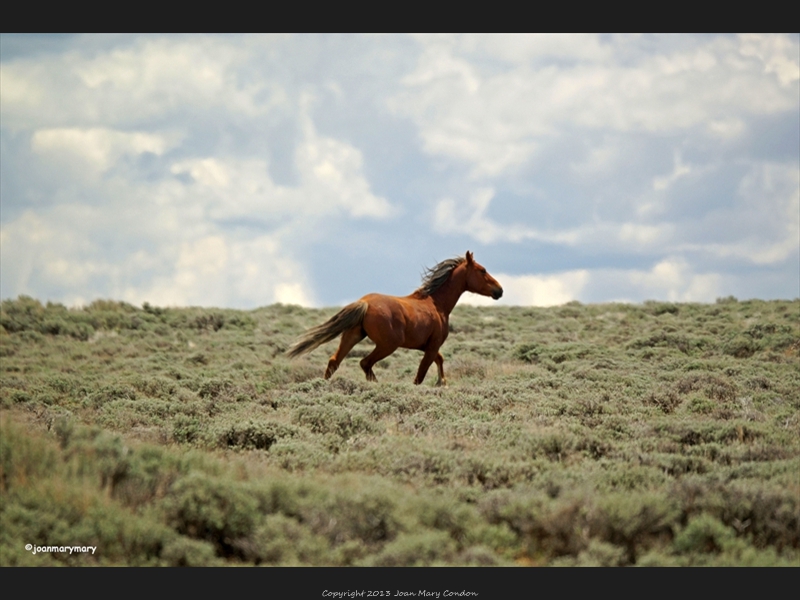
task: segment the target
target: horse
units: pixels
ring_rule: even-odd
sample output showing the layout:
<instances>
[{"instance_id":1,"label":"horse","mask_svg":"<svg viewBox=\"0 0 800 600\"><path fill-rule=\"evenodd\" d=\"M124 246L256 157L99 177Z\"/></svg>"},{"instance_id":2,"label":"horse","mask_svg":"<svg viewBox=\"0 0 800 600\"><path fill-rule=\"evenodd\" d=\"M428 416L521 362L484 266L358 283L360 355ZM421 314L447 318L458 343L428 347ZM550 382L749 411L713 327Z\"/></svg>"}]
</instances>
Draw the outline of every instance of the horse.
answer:
<instances>
[{"instance_id":1,"label":"horse","mask_svg":"<svg viewBox=\"0 0 800 600\"><path fill-rule=\"evenodd\" d=\"M292 358L305 354L341 335L339 347L329 361L323 378L330 379L352 348L367 336L375 343L375 349L359 362L367 381L378 381L372 369L376 363L390 355L398 348L418 349L424 353L413 384L422 384L430 365L435 362L438 369L437 386L446 385L443 367L443 358L439 350L449 334L449 316L463 292L471 292L498 299L503 295L503 288L473 257L472 252L467 251L466 256L447 259L425 271L421 287L408 296L398 297L372 293L345 307L324 323L308 330L287 350L287 355Z\"/></svg>"}]
</instances>

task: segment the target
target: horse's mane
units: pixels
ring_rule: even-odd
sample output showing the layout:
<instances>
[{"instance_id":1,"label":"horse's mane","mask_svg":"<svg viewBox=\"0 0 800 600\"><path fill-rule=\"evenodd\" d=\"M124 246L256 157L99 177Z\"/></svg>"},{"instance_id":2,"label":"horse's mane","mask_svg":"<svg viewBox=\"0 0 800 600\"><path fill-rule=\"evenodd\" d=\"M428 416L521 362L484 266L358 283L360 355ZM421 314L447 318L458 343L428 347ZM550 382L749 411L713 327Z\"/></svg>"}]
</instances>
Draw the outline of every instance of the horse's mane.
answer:
<instances>
[{"instance_id":1,"label":"horse's mane","mask_svg":"<svg viewBox=\"0 0 800 600\"><path fill-rule=\"evenodd\" d=\"M467 260L463 257L456 257L458 258L445 259L433 267L425 269L421 286L415 291L419 294L427 296L432 294L442 286L447 280L454 269Z\"/></svg>"}]
</instances>

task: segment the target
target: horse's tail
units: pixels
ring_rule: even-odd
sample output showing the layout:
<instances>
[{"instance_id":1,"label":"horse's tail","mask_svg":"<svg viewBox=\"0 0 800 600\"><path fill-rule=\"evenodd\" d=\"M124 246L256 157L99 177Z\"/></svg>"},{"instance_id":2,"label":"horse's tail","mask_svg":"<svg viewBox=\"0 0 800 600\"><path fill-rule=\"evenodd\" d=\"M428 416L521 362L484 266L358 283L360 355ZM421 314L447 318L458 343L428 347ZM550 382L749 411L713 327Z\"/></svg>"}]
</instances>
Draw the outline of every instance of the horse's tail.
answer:
<instances>
[{"instance_id":1,"label":"horse's tail","mask_svg":"<svg viewBox=\"0 0 800 600\"><path fill-rule=\"evenodd\" d=\"M310 352L321 345L334 339L347 330L361 324L368 308L368 304L363 301L357 301L345 307L324 323L306 331L286 352L291 359Z\"/></svg>"}]
</instances>

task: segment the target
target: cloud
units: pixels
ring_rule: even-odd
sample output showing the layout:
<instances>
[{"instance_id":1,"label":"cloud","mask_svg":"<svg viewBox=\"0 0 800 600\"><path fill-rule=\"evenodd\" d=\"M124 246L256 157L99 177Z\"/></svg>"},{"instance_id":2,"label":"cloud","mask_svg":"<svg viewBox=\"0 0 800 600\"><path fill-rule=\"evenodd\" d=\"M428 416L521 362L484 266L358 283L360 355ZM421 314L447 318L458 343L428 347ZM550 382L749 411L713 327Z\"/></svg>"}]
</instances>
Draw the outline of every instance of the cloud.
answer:
<instances>
[{"instance_id":1,"label":"cloud","mask_svg":"<svg viewBox=\"0 0 800 600\"><path fill-rule=\"evenodd\" d=\"M287 256L274 236L266 235L243 241L217 234L184 242L172 250L171 265L166 270L166 274L154 277L144 286L128 286L120 292L123 299L136 304L146 301L158 305L238 306L243 307L264 305L276 302L299 304L309 306L314 304L314 297L301 265Z\"/></svg>"},{"instance_id":2,"label":"cloud","mask_svg":"<svg viewBox=\"0 0 800 600\"><path fill-rule=\"evenodd\" d=\"M638 248L653 247L664 243L672 237L673 227L666 223L652 225L630 222L615 223L596 221L575 227L560 229L542 230L518 224L500 224L486 215L495 192L490 188L482 188L475 191L466 202L460 204L450 198L440 199L434 210L434 227L439 233L466 235L484 244L501 243L514 243L530 240L572 247L580 245L610 248L619 247Z\"/></svg>"},{"instance_id":3,"label":"cloud","mask_svg":"<svg viewBox=\"0 0 800 600\"><path fill-rule=\"evenodd\" d=\"M349 218L387 218L394 208L384 199L373 195L359 170L358 152L345 144L330 140L306 139L305 144L317 151L299 170L303 176L296 186L280 186L271 179L266 160L204 157L177 161L155 182L139 181L128 172L92 181L93 195L103 199L87 205L81 197L35 212L31 210L2 224L3 293L22 293L40 287L50 290L50 298L76 301L94 295L109 295L133 302L175 305L255 306L274 302L315 304L315 293L302 265L292 258L293 249L305 240L296 236L298 230L307 232L306 239L312 239L314 223L340 214ZM158 136L138 137L106 131L60 131L36 138L36 147L46 162L59 152L76 153L100 171L109 170L129 148L160 148ZM80 164L63 176L80 181ZM333 185L325 186L323 180L335 178ZM324 166L322 175L313 166Z\"/></svg>"},{"instance_id":4,"label":"cloud","mask_svg":"<svg viewBox=\"0 0 800 600\"><path fill-rule=\"evenodd\" d=\"M268 160L252 158L191 158L173 163L169 171L175 175L188 175L191 180L186 185L195 201L205 205L211 217L218 220L248 218L263 219L285 216L315 220L342 213L352 218L387 219L397 214L397 209L385 198L373 194L363 172L363 159L360 151L347 143L317 135L308 117L304 116L304 137L298 141L294 164L299 178L295 185L279 185L271 178Z\"/></svg>"},{"instance_id":5,"label":"cloud","mask_svg":"<svg viewBox=\"0 0 800 600\"><path fill-rule=\"evenodd\" d=\"M466 201L458 202L451 198L438 200L433 212L434 230L443 235L465 235L483 244L515 244L529 240L571 248L594 249L598 252L618 251L639 254L704 255L708 257L733 258L752 264L763 265L780 263L800 255L800 175L795 165L776 163L754 163L742 175L734 198L719 207L690 207L682 213L667 214L670 197L664 195L681 179L710 171L708 167L695 168L684 164L676 151L672 175L654 178L653 188L660 196L654 198L645 194L637 205L634 214L621 214L618 221L594 218L566 227L545 230L527 226L522 222L503 223L488 216L495 193L494 188L477 188Z\"/></svg>"},{"instance_id":6,"label":"cloud","mask_svg":"<svg viewBox=\"0 0 800 600\"><path fill-rule=\"evenodd\" d=\"M494 277L503 285L504 294L502 299L497 302L503 305L518 305L549 306L560 305L579 298L590 277L590 272L585 269L548 275L514 275L499 273ZM464 304L482 306L491 306L496 302L492 299L471 293L462 295L460 302Z\"/></svg>"},{"instance_id":7,"label":"cloud","mask_svg":"<svg viewBox=\"0 0 800 600\"><path fill-rule=\"evenodd\" d=\"M461 43L466 51L476 53L482 49L491 56L499 58L513 64L529 64L538 60L557 59L563 61L584 61L600 63L613 59L613 48L611 44L602 42L599 36L588 34L567 35L563 34L540 34L534 35L515 34L511 35L466 35Z\"/></svg>"},{"instance_id":8,"label":"cloud","mask_svg":"<svg viewBox=\"0 0 800 600\"><path fill-rule=\"evenodd\" d=\"M746 130L746 126L744 122L741 118L731 118L727 119L713 119L708 122L707 129L711 134L724 140L732 140L742 135Z\"/></svg>"},{"instance_id":9,"label":"cloud","mask_svg":"<svg viewBox=\"0 0 800 600\"><path fill-rule=\"evenodd\" d=\"M503 298L496 303L501 305L518 305L549 306L560 305L575 300L584 302L609 301L638 302L649 299L662 299L675 302L712 302L723 293L725 278L717 273L696 273L685 259L678 257L671 257L656 263L650 270L632 269L582 269L549 274L531 275L494 274L505 290ZM468 305L491 306L495 303L492 299L472 294L464 294L460 302Z\"/></svg>"},{"instance_id":10,"label":"cloud","mask_svg":"<svg viewBox=\"0 0 800 600\"><path fill-rule=\"evenodd\" d=\"M337 205L343 208L354 218L367 217L382 219L395 215L398 211L385 198L376 196L371 192L369 183L363 174L363 158L361 152L351 145L332 138L318 135L311 118L305 112L301 119L304 137L295 154L297 169L305 185L303 204L321 207ZM305 94L302 102L307 105L313 101Z\"/></svg>"},{"instance_id":11,"label":"cloud","mask_svg":"<svg viewBox=\"0 0 800 600\"><path fill-rule=\"evenodd\" d=\"M459 42L448 37L426 36L418 38L422 49L415 70L403 79L404 89L388 102L391 110L416 122L425 152L465 163L474 178L495 177L546 156L544 149L564 133L566 126L624 133L672 134L698 126L708 127L716 135L731 137L741 132L741 117L747 114L771 114L797 107L797 40L790 36L700 38L697 42L682 35L689 48L654 50L642 46L635 54L629 49L642 41L633 35L603 44L597 36L473 36ZM482 50L503 58L503 62L469 61Z\"/></svg>"},{"instance_id":12,"label":"cloud","mask_svg":"<svg viewBox=\"0 0 800 600\"><path fill-rule=\"evenodd\" d=\"M117 131L106 128L50 128L34 131L31 140L31 146L35 153L44 155L48 154L58 161L77 159L80 163L75 170L83 170L88 166L95 176L105 172L124 155L140 155L144 153L152 153L159 156L178 143L174 136L167 136L160 134L144 132L131 132Z\"/></svg>"},{"instance_id":13,"label":"cloud","mask_svg":"<svg viewBox=\"0 0 800 600\"><path fill-rule=\"evenodd\" d=\"M15 211L5 212L0 231L2 245L3 295L42 292L52 299L76 303L92 296L113 296L137 303L253 306L275 302L313 304L318 301L304 265L293 257L319 235L316 230L332 219L389 219L400 212L389 200L374 193L364 173L363 152L346 141L318 133L312 114L315 101L314 90L300 93L294 108L288 107L286 87L268 76L244 77L249 62L273 45L272 38L177 37L123 38L123 43L93 54L78 51L1 63L3 136L14 130L17 140L28 140L35 164L55 180L58 188L39 205L26 206L14 197ZM245 139L252 144L260 127L269 133L277 118L295 123L289 162L294 177L278 184L270 171L270 153L259 153L264 145L242 151L233 145L206 143L209 129L236 132L242 118L253 131Z\"/></svg>"},{"instance_id":14,"label":"cloud","mask_svg":"<svg viewBox=\"0 0 800 600\"><path fill-rule=\"evenodd\" d=\"M717 298L721 292L721 277L717 274L710 273L700 274L694 273L688 263L683 258L667 258L654 265L650 271L633 270L619 274L628 281L626 287L633 293L635 298L655 298L685 302L693 301L708 302Z\"/></svg>"},{"instance_id":15,"label":"cloud","mask_svg":"<svg viewBox=\"0 0 800 600\"><path fill-rule=\"evenodd\" d=\"M185 305L251 307L278 302L314 305L316 298L303 266L291 257L279 233L239 236L220 230L203 235L197 233L198 227L184 229L179 223L169 224L160 221L156 231L150 231L150 239L161 239L150 243L141 230L145 224L135 222L130 230L116 224L112 232L120 247L101 243L103 221L111 219L112 208L73 208L60 208L38 215L30 211L0 229L3 295L39 294L44 290L47 298L80 305L98 297L111 297L138 304L146 301L158 305ZM159 220L156 212L154 222Z\"/></svg>"},{"instance_id":16,"label":"cloud","mask_svg":"<svg viewBox=\"0 0 800 600\"><path fill-rule=\"evenodd\" d=\"M538 35L308 36L73 36L44 52L24 52L26 37L0 59L1 231L2 296L26 293L67 303L100 296L156 303L249 306L275 302L328 305L363 287L388 286L406 264L451 255L454 242L492 246L493 266L508 282L504 302L547 304L620 298L712 299L757 285L760 294L795 294L800 247L800 174L797 169L800 36L795 34L731 36ZM329 275L344 260L360 265L346 280ZM537 262L525 263L524 252L537 252Z\"/></svg>"},{"instance_id":17,"label":"cloud","mask_svg":"<svg viewBox=\"0 0 800 600\"><path fill-rule=\"evenodd\" d=\"M547 232L518 225L500 225L486 215L495 191L491 188L478 188L463 205L450 198L440 199L434 208L434 228L441 234L465 234L482 243L487 244L501 241L510 242L518 242L528 239L558 243L571 244L576 242L579 234L575 231Z\"/></svg>"},{"instance_id":18,"label":"cloud","mask_svg":"<svg viewBox=\"0 0 800 600\"><path fill-rule=\"evenodd\" d=\"M65 122L98 126L125 126L163 119L167 116L192 115L196 109L205 110L212 107L251 117L259 115L286 101L282 88L239 77L240 69L250 55L246 48L215 36L141 37L130 36L109 50L91 53L79 50L30 60L20 59L2 64L1 88L3 99L2 110L6 127L52 127Z\"/></svg>"},{"instance_id":19,"label":"cloud","mask_svg":"<svg viewBox=\"0 0 800 600\"><path fill-rule=\"evenodd\" d=\"M782 86L787 87L800 78L800 63L797 59L797 48L790 37L758 34L742 34L740 38L740 53L744 56L758 58L764 66L764 72L768 74L774 73Z\"/></svg>"},{"instance_id":20,"label":"cloud","mask_svg":"<svg viewBox=\"0 0 800 600\"><path fill-rule=\"evenodd\" d=\"M25 294L66 301L72 304L81 303L94 287L98 280L113 279L120 267L104 256L102 250L79 225L90 214L88 210L76 211L59 209L50 214L41 215L29 210L10 223L4 223L0 231L0 267L2 274L0 281L3 296Z\"/></svg>"},{"instance_id":21,"label":"cloud","mask_svg":"<svg viewBox=\"0 0 800 600\"><path fill-rule=\"evenodd\" d=\"M673 172L669 175L656 177L653 182L653 189L656 191L664 191L669 187L677 180L682 177L692 173L692 168L681 160L680 152L675 151L674 156L674 167Z\"/></svg>"},{"instance_id":22,"label":"cloud","mask_svg":"<svg viewBox=\"0 0 800 600\"><path fill-rule=\"evenodd\" d=\"M796 165L779 163L759 162L750 165L738 184L734 201L724 207L709 211L682 229L677 230L674 242L669 247L676 251L701 253L721 258L735 258L746 263L758 265L768 265L780 263L800 257L800 174Z\"/></svg>"}]
</instances>

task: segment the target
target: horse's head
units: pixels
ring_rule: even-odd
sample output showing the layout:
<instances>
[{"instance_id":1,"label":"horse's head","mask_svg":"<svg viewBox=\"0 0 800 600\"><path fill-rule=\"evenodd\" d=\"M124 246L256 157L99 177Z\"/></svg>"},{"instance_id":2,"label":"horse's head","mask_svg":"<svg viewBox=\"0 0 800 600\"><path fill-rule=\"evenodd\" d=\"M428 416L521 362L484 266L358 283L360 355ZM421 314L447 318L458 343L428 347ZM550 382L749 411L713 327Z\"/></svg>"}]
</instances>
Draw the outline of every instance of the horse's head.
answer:
<instances>
[{"instance_id":1,"label":"horse's head","mask_svg":"<svg viewBox=\"0 0 800 600\"><path fill-rule=\"evenodd\" d=\"M502 296L503 290L500 284L488 273L484 267L475 261L471 252L467 250L465 263L466 275L466 290L475 293L491 297L496 300Z\"/></svg>"}]
</instances>

